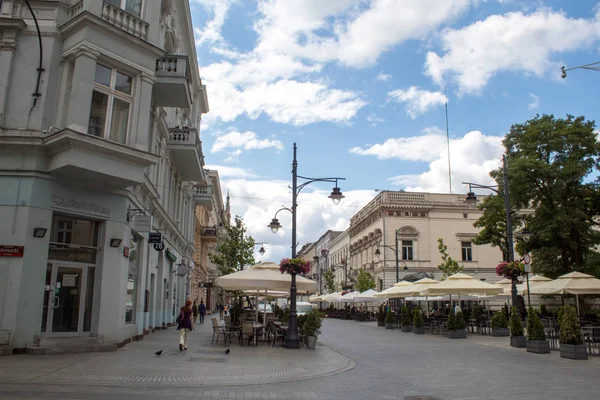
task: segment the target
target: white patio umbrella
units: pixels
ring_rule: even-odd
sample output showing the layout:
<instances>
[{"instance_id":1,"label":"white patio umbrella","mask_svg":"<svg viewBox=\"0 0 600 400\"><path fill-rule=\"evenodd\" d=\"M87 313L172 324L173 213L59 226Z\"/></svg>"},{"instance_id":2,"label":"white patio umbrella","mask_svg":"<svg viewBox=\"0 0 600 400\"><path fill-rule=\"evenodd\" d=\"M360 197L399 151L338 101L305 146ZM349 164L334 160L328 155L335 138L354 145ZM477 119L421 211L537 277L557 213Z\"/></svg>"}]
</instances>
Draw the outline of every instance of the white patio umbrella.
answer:
<instances>
[{"instance_id":1,"label":"white patio umbrella","mask_svg":"<svg viewBox=\"0 0 600 400\"><path fill-rule=\"evenodd\" d=\"M421 292L421 295L450 295L455 294L459 295L464 294L469 294L473 295L477 294L486 295L497 295L503 292L503 289L493 284L487 283L462 273L456 273L445 280L429 287L429 288Z\"/></svg>"},{"instance_id":2,"label":"white patio umbrella","mask_svg":"<svg viewBox=\"0 0 600 400\"><path fill-rule=\"evenodd\" d=\"M396 283L391 287L380 292L374 295L375 298L384 299L390 298L390 295L395 293L398 295L393 298L401 298L406 296L400 295L399 290L405 290L402 288L409 287L413 287L414 283L406 281L403 281ZM406 289L407 296L411 293L411 289Z\"/></svg>"},{"instance_id":3,"label":"white patio umbrella","mask_svg":"<svg viewBox=\"0 0 600 400\"><path fill-rule=\"evenodd\" d=\"M312 303L316 303L320 301L321 301L321 296L317 295L311 295L308 301Z\"/></svg>"},{"instance_id":4,"label":"white patio umbrella","mask_svg":"<svg viewBox=\"0 0 600 400\"><path fill-rule=\"evenodd\" d=\"M220 287L227 290L240 290L245 291L249 290L256 291L257 295L261 292L267 293L269 290L276 291L286 291L290 289L291 281L291 275L281 273L278 264L271 262L264 262L252 266L240 271L219 277L215 280L215 284ZM296 281L297 291L307 293L314 292L317 286L316 282L300 276L296 276ZM255 318L258 320L258 310Z\"/></svg>"},{"instance_id":5,"label":"white patio umbrella","mask_svg":"<svg viewBox=\"0 0 600 400\"><path fill-rule=\"evenodd\" d=\"M321 301L332 302L337 302L341 301L342 293L342 291L338 292L336 292L328 294L324 296L321 296Z\"/></svg>"},{"instance_id":6,"label":"white patio umbrella","mask_svg":"<svg viewBox=\"0 0 600 400\"><path fill-rule=\"evenodd\" d=\"M385 301L384 299L375 298L374 295L378 293L378 292L372 289L368 289L370 290L365 291L354 297L353 301L356 302L366 302L364 303L373 302L377 302L379 303Z\"/></svg>"},{"instance_id":7,"label":"white patio umbrella","mask_svg":"<svg viewBox=\"0 0 600 400\"><path fill-rule=\"evenodd\" d=\"M578 315L579 315L579 305L578 296L584 294L600 294L600 280L592 276L578 272L572 272L559 277L555 280L542 284L537 285L530 289L531 294L536 294L540 295L549 294L574 294L576 297L576 303Z\"/></svg>"},{"instance_id":8,"label":"white patio umbrella","mask_svg":"<svg viewBox=\"0 0 600 400\"><path fill-rule=\"evenodd\" d=\"M353 291L345 294L340 297L340 301L343 302L353 302L353 299L361 293L357 291Z\"/></svg>"}]
</instances>

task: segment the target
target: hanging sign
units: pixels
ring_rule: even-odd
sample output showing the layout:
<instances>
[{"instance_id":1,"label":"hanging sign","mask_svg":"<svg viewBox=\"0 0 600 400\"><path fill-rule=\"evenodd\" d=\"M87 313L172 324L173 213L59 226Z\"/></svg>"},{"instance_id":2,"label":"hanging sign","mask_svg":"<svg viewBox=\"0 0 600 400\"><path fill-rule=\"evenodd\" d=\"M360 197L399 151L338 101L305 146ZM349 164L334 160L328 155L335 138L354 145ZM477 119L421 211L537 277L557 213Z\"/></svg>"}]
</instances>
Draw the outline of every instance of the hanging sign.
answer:
<instances>
[{"instance_id":1,"label":"hanging sign","mask_svg":"<svg viewBox=\"0 0 600 400\"><path fill-rule=\"evenodd\" d=\"M152 229L152 216L150 215L139 214L134 217L134 224L133 229L137 232L139 233L144 232L150 232Z\"/></svg>"},{"instance_id":2,"label":"hanging sign","mask_svg":"<svg viewBox=\"0 0 600 400\"><path fill-rule=\"evenodd\" d=\"M0 245L0 257L23 257L24 251L24 246L4 245Z\"/></svg>"},{"instance_id":3,"label":"hanging sign","mask_svg":"<svg viewBox=\"0 0 600 400\"><path fill-rule=\"evenodd\" d=\"M177 261L177 256L172 253L169 249L167 249L166 254L166 256L169 260L174 262Z\"/></svg>"},{"instance_id":4,"label":"hanging sign","mask_svg":"<svg viewBox=\"0 0 600 400\"><path fill-rule=\"evenodd\" d=\"M162 241L162 234L159 232L149 232L148 235L148 243L153 244L161 243Z\"/></svg>"}]
</instances>

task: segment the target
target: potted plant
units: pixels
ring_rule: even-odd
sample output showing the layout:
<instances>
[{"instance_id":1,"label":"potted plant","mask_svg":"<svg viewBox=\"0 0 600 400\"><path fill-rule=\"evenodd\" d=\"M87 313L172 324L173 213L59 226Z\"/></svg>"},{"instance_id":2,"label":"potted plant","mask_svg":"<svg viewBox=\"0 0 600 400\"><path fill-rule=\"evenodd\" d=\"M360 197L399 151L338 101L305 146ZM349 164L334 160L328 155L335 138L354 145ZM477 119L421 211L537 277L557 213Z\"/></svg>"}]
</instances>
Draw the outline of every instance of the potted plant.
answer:
<instances>
[{"instance_id":1,"label":"potted plant","mask_svg":"<svg viewBox=\"0 0 600 400\"><path fill-rule=\"evenodd\" d=\"M401 328L402 332L410 332L412 331L412 327L411 316L409 308L405 305L404 305L401 310Z\"/></svg>"},{"instance_id":2,"label":"potted plant","mask_svg":"<svg viewBox=\"0 0 600 400\"><path fill-rule=\"evenodd\" d=\"M560 332L560 353L561 357L577 360L583 360L587 359L587 350L582 338L582 334L577 314L575 308L569 305L570 306L564 306L564 310L562 314L562 318Z\"/></svg>"},{"instance_id":3,"label":"potted plant","mask_svg":"<svg viewBox=\"0 0 600 400\"><path fill-rule=\"evenodd\" d=\"M414 311L413 316L413 332L416 334L424 334L424 330L423 321L420 308L416 307Z\"/></svg>"},{"instance_id":4,"label":"potted plant","mask_svg":"<svg viewBox=\"0 0 600 400\"><path fill-rule=\"evenodd\" d=\"M466 338L466 333L465 324L462 311L460 311L455 314L451 311L450 311L447 322L448 338L453 339Z\"/></svg>"},{"instance_id":5,"label":"potted plant","mask_svg":"<svg viewBox=\"0 0 600 400\"><path fill-rule=\"evenodd\" d=\"M539 354L546 354L550 353L550 346L545 334L543 325L536 311L530 306L528 310L527 327L527 351Z\"/></svg>"},{"instance_id":6,"label":"potted plant","mask_svg":"<svg viewBox=\"0 0 600 400\"><path fill-rule=\"evenodd\" d=\"M527 346L522 323L519 315L517 311L516 307L512 307L511 311L510 320L510 336L511 334L510 345L513 347L520 348L524 348Z\"/></svg>"},{"instance_id":7,"label":"potted plant","mask_svg":"<svg viewBox=\"0 0 600 400\"><path fill-rule=\"evenodd\" d=\"M317 310L310 310L305 316L304 323L302 329L303 334L306 335L306 343L308 349L314 349L316 346L317 338L320 333L320 331L322 324L322 318L320 312Z\"/></svg>"},{"instance_id":8,"label":"potted plant","mask_svg":"<svg viewBox=\"0 0 600 400\"><path fill-rule=\"evenodd\" d=\"M305 314L297 316L297 324L299 333L305 344L306 344L307 340L307 336L304 328L304 324L306 321L306 315L308 314Z\"/></svg>"},{"instance_id":9,"label":"potted plant","mask_svg":"<svg viewBox=\"0 0 600 400\"><path fill-rule=\"evenodd\" d=\"M394 316L391 310L388 310L387 313L385 321L385 328L388 329L392 329L394 328L395 320Z\"/></svg>"},{"instance_id":10,"label":"potted plant","mask_svg":"<svg viewBox=\"0 0 600 400\"><path fill-rule=\"evenodd\" d=\"M503 310L497 312L493 315L491 320L492 336L497 337L506 337L510 335L508 327L508 323L506 319L505 314Z\"/></svg>"},{"instance_id":11,"label":"potted plant","mask_svg":"<svg viewBox=\"0 0 600 400\"><path fill-rule=\"evenodd\" d=\"M383 305L380 305L377 314L377 326L385 326L385 320L386 314Z\"/></svg>"}]
</instances>

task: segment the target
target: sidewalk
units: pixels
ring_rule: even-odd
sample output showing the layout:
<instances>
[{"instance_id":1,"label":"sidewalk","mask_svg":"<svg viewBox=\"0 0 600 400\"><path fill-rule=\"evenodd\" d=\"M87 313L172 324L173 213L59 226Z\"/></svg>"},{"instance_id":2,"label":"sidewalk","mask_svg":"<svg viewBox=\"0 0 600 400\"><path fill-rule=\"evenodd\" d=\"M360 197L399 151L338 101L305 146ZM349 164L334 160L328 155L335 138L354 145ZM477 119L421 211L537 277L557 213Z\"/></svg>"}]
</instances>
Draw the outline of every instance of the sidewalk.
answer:
<instances>
[{"instance_id":1,"label":"sidewalk","mask_svg":"<svg viewBox=\"0 0 600 400\"><path fill-rule=\"evenodd\" d=\"M114 353L68 354L49 356L37 356L23 355L0 357L0 383L26 382L33 384L71 384L125 386L205 386L261 384L301 380L343 372L355 367L356 362L319 343L315 350L287 350L278 345L272 347L264 342L252 347L240 346L236 340L224 347L221 336L218 345L211 345L212 329L209 315L204 324L196 324L196 331L190 334L188 351L178 351L179 332L172 328L145 336L144 340L132 343ZM153 353L163 349L163 355L159 357ZM229 355L224 354L228 347L231 351Z\"/></svg>"}]
</instances>

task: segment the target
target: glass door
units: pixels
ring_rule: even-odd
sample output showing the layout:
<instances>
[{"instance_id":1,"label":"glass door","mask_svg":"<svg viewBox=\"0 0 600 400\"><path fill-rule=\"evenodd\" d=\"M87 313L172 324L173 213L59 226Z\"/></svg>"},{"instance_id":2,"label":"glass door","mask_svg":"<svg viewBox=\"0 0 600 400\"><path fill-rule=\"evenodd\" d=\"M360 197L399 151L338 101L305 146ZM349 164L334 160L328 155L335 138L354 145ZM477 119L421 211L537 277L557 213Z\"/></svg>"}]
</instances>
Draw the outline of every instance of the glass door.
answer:
<instances>
[{"instance_id":1,"label":"glass door","mask_svg":"<svg viewBox=\"0 0 600 400\"><path fill-rule=\"evenodd\" d=\"M49 336L79 336L90 331L91 323L91 309L93 298L93 292L95 268L84 265L72 265L60 263L49 263L47 269L42 327L42 334Z\"/></svg>"}]
</instances>

